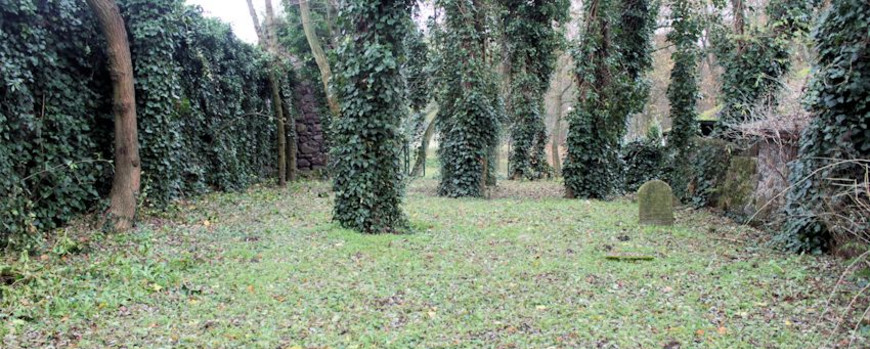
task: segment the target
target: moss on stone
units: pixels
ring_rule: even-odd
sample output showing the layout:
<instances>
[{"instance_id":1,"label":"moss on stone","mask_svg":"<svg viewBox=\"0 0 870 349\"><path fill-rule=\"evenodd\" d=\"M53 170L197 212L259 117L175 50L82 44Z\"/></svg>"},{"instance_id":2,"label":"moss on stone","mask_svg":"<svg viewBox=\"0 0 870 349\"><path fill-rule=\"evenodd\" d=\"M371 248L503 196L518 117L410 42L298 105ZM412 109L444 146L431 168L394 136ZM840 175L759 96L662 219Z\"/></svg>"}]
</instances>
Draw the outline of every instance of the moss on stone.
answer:
<instances>
[{"instance_id":1,"label":"moss on stone","mask_svg":"<svg viewBox=\"0 0 870 349\"><path fill-rule=\"evenodd\" d=\"M646 183L639 189L638 194L640 224L657 225L663 225L668 226L674 224L674 196L671 187L665 182L658 180L654 180Z\"/></svg>"},{"instance_id":2,"label":"moss on stone","mask_svg":"<svg viewBox=\"0 0 870 349\"><path fill-rule=\"evenodd\" d=\"M719 198L718 207L724 211L730 216L739 220L744 220L749 218L756 212L755 198L754 193L758 182L757 177L757 159L753 157L740 156L736 156L731 159L724 183L719 191L720 195Z\"/></svg>"}]
</instances>

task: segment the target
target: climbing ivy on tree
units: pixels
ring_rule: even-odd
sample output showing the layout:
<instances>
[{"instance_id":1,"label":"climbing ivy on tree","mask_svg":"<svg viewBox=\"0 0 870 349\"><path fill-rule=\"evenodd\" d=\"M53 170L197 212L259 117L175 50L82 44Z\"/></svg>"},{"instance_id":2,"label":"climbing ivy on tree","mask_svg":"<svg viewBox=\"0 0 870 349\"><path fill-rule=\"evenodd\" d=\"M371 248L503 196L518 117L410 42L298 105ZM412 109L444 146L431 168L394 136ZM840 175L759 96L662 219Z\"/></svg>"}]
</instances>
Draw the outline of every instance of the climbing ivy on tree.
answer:
<instances>
[{"instance_id":1,"label":"climbing ivy on tree","mask_svg":"<svg viewBox=\"0 0 870 349\"><path fill-rule=\"evenodd\" d=\"M568 197L606 199L620 192L622 188L623 168L622 160L619 154L628 116L641 109L648 94L643 75L651 66L650 43L656 10L647 1L631 0L620 2L613 0L594 0L586 3L584 25L579 45L572 51L576 65L575 74L578 82L579 100L569 117L568 152L563 172Z\"/></svg>"},{"instance_id":2,"label":"climbing ivy on tree","mask_svg":"<svg viewBox=\"0 0 870 349\"><path fill-rule=\"evenodd\" d=\"M781 79L791 70L791 50L795 39L802 38L808 30L809 21L813 10L811 2L796 0L774 0L769 3L766 10L769 19L765 28L753 27L747 31L743 28L735 28L734 32L720 29L715 32L715 51L718 59L725 72L722 76L721 96L724 105L719 120L719 132L726 131L730 128L753 119L753 111L760 106L771 106L777 104L777 94L784 84Z\"/></svg>"},{"instance_id":3,"label":"climbing ivy on tree","mask_svg":"<svg viewBox=\"0 0 870 349\"><path fill-rule=\"evenodd\" d=\"M415 23L409 21L408 25L408 32L404 38L404 54L406 58L402 71L408 86L408 96L411 109L415 111L420 111L426 106L430 99L431 84L430 83L431 70L429 64L429 48L425 40L424 35L421 29L417 28Z\"/></svg>"},{"instance_id":4,"label":"climbing ivy on tree","mask_svg":"<svg viewBox=\"0 0 870 349\"><path fill-rule=\"evenodd\" d=\"M498 141L500 123L499 116L503 109L498 96L498 89L493 71L486 61L486 47L487 35L484 11L481 0L436 0L436 6L443 9L445 17L442 29L434 36L441 56L437 58L436 93L440 108L437 127L441 135L438 153L441 161L441 182L439 188L439 195L451 197L482 197L492 172L491 154Z\"/></svg>"},{"instance_id":5,"label":"climbing ivy on tree","mask_svg":"<svg viewBox=\"0 0 870 349\"><path fill-rule=\"evenodd\" d=\"M332 153L335 163L334 190L336 194L333 218L344 227L367 233L388 233L404 231L407 227L406 218L400 207L404 188L400 157L405 140L400 131L401 122L406 114L407 102L406 84L401 73L401 66L404 59L403 42L409 23L408 19L415 1L409 0L348 0L341 9L344 39L337 51L337 92L341 101L341 115L333 124L334 142Z\"/></svg>"},{"instance_id":6,"label":"climbing ivy on tree","mask_svg":"<svg viewBox=\"0 0 870 349\"><path fill-rule=\"evenodd\" d=\"M512 144L511 165L513 178L538 179L548 174L551 170L545 159L545 148L547 141L546 127L544 123L543 102L554 67L556 52L561 43L561 33L554 28L554 24L567 20L567 11L570 4L567 0L548 1L500 0L504 10L503 19L505 28L503 33L508 43L507 47L511 72L511 106L510 111L513 124L511 135Z\"/></svg>"},{"instance_id":7,"label":"climbing ivy on tree","mask_svg":"<svg viewBox=\"0 0 870 349\"><path fill-rule=\"evenodd\" d=\"M682 198L686 196L688 182L691 176L691 169L689 165L689 160L692 147L692 138L699 134L696 105L699 93L698 80L698 72L699 50L697 44L701 32L701 28L697 20L696 5L690 0L675 0L671 3L672 31L668 33L668 39L676 48L672 56L674 63L667 92L667 96L670 103L670 114L672 121L672 128L667 142L672 152L674 164L670 181L677 197Z\"/></svg>"},{"instance_id":8,"label":"climbing ivy on tree","mask_svg":"<svg viewBox=\"0 0 870 349\"><path fill-rule=\"evenodd\" d=\"M626 117L642 111L649 98L650 82L646 75L653 67L653 39L659 7L657 2L653 2L649 0L622 0L619 5L619 25L616 30L614 39L620 56L618 63L624 88L617 90L619 103L615 103L617 113ZM622 127L620 138L625 132L625 127L619 125L614 122L614 127ZM625 125L624 119L621 125Z\"/></svg>"},{"instance_id":9,"label":"climbing ivy on tree","mask_svg":"<svg viewBox=\"0 0 870 349\"><path fill-rule=\"evenodd\" d=\"M786 211L788 219L784 234L792 249L808 251L822 251L830 248L834 234L843 233L828 225L830 209L839 214L846 214L853 203L849 195L838 195L844 188L835 183L836 179L864 180L866 174L864 167L854 164L832 165L840 160L870 159L870 30L870 3L863 0L834 0L823 15L812 36L816 44L817 58L814 75L807 96L809 110L816 116L801 135L798 160L792 163L790 178L793 187L788 194ZM867 227L854 227L866 231Z\"/></svg>"}]
</instances>

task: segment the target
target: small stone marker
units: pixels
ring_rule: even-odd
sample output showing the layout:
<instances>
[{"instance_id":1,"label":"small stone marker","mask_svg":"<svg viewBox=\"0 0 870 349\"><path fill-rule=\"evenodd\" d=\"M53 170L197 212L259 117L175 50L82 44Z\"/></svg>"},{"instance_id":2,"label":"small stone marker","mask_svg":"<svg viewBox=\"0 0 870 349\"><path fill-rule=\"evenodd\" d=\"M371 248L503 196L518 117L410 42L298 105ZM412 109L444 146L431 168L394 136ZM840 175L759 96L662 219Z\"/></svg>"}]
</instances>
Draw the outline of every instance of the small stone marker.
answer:
<instances>
[{"instance_id":1,"label":"small stone marker","mask_svg":"<svg viewBox=\"0 0 870 349\"><path fill-rule=\"evenodd\" d=\"M657 225L670 226L674 224L674 212L673 193L671 187L665 182L658 180L654 180L646 183L639 189L638 194L640 225Z\"/></svg>"}]
</instances>

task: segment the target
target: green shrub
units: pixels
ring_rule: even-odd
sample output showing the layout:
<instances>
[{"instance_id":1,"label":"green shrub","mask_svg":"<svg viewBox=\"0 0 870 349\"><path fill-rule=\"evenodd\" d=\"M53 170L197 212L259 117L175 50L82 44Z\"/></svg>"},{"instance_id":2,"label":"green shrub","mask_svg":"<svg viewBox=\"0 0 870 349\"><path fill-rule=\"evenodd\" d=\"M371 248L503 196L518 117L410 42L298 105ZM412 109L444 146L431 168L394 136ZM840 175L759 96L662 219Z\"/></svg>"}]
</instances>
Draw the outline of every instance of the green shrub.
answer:
<instances>
[{"instance_id":1,"label":"green shrub","mask_svg":"<svg viewBox=\"0 0 870 349\"><path fill-rule=\"evenodd\" d=\"M689 157L689 171L687 195L686 199L696 208L712 206L718 203L719 191L725 182L734 146L726 141L714 138L693 138L691 150Z\"/></svg>"},{"instance_id":2,"label":"green shrub","mask_svg":"<svg viewBox=\"0 0 870 349\"><path fill-rule=\"evenodd\" d=\"M628 143L622 147L622 158L624 165L624 191L628 193L634 193L646 182L657 179L666 181L669 170L668 151L666 147L662 146L660 140L656 139L646 139L644 140L638 140Z\"/></svg>"}]
</instances>

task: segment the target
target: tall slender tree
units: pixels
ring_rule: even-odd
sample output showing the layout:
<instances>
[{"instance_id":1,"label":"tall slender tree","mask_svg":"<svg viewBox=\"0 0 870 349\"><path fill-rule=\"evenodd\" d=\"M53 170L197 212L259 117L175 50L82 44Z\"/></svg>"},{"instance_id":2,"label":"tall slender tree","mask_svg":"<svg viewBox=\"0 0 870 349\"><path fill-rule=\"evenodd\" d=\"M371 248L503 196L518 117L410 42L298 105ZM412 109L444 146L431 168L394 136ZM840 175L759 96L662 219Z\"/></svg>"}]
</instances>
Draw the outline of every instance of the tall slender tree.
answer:
<instances>
[{"instance_id":1,"label":"tall slender tree","mask_svg":"<svg viewBox=\"0 0 870 349\"><path fill-rule=\"evenodd\" d=\"M141 181L141 165L139 152L133 68L128 36L123 18L117 5L114 0L86 0L89 6L95 14L107 39L110 77L112 81L113 97L115 152L114 175L110 198L110 206L108 216L108 222L115 231L126 231L132 227L135 220Z\"/></svg>"},{"instance_id":2,"label":"tall slender tree","mask_svg":"<svg viewBox=\"0 0 870 349\"><path fill-rule=\"evenodd\" d=\"M270 55L270 63L269 80L272 96L273 111L275 114L277 130L277 153L279 186L285 186L288 171L287 168L286 133L284 113L283 98L281 91L281 85L279 76L280 68L276 28L274 21L274 11L270 0L265 0L266 8L266 27L261 26L260 21L254 6L252 0L247 0L248 7L261 45L266 48Z\"/></svg>"},{"instance_id":3,"label":"tall slender tree","mask_svg":"<svg viewBox=\"0 0 870 349\"><path fill-rule=\"evenodd\" d=\"M341 10L346 40L338 48L337 86L342 102L342 114L332 125L335 140L332 152L335 163L334 190L336 194L333 218L344 227L367 233L390 233L404 231L407 227L406 218L400 207L404 189L404 174L401 170L400 156L404 141L400 128L407 111L407 93L400 66L404 57L403 42L414 1L410 0L347 0Z\"/></svg>"}]
</instances>

